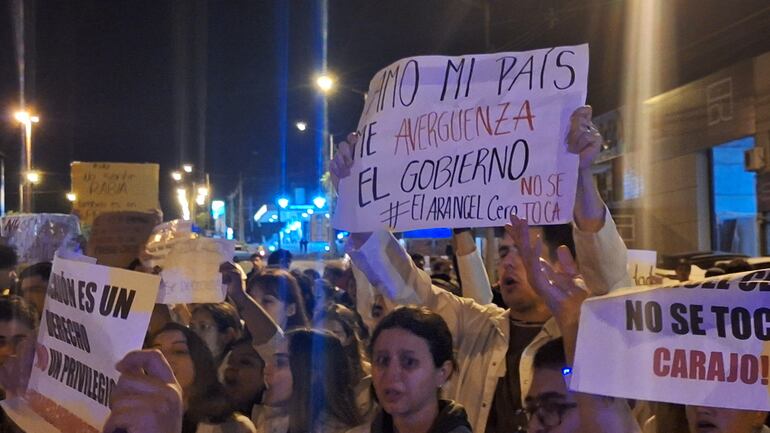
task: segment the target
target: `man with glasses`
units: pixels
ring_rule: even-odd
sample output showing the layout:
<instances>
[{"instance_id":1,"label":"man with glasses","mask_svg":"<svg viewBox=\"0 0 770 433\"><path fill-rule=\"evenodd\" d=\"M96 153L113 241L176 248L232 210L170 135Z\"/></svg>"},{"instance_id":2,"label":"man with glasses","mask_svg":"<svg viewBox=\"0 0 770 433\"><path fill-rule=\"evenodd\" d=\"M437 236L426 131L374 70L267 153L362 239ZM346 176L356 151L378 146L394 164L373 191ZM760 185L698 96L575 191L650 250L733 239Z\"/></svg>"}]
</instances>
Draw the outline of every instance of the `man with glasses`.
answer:
<instances>
[{"instance_id":1,"label":"man with glasses","mask_svg":"<svg viewBox=\"0 0 770 433\"><path fill-rule=\"evenodd\" d=\"M534 374L531 387L525 400L524 409L528 416L528 433L565 433L578 432L580 427L580 418L576 398L567 386L570 370L567 366L566 358L562 338L546 343L536 354L534 360Z\"/></svg>"}]
</instances>

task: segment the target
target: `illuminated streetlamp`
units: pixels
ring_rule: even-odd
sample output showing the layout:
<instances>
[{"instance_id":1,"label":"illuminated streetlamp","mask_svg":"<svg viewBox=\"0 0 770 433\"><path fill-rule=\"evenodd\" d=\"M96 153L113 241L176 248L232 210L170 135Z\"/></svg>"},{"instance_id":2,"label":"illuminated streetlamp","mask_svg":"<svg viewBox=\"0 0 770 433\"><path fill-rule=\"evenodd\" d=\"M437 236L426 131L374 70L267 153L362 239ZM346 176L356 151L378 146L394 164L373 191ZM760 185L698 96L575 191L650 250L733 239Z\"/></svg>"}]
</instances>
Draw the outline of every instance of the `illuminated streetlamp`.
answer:
<instances>
[{"instance_id":1,"label":"illuminated streetlamp","mask_svg":"<svg viewBox=\"0 0 770 433\"><path fill-rule=\"evenodd\" d=\"M325 206L326 202L326 198L325 198L321 196L318 196L313 199L313 204L319 209L323 208Z\"/></svg>"},{"instance_id":2,"label":"illuminated streetlamp","mask_svg":"<svg viewBox=\"0 0 770 433\"><path fill-rule=\"evenodd\" d=\"M333 89L335 85L335 81L333 77L327 74L321 74L316 79L316 84L320 90L324 93L330 93Z\"/></svg>"},{"instance_id":3,"label":"illuminated streetlamp","mask_svg":"<svg viewBox=\"0 0 770 433\"><path fill-rule=\"evenodd\" d=\"M14 119L23 126L22 133L23 142L21 156L21 168L24 172L24 176L21 180L19 187L20 193L20 212L32 212L32 186L35 182L29 179L29 175L33 172L32 167L32 124L40 121L40 117L27 111L18 111L14 113ZM39 182L39 173L36 180Z\"/></svg>"},{"instance_id":4,"label":"illuminated streetlamp","mask_svg":"<svg viewBox=\"0 0 770 433\"><path fill-rule=\"evenodd\" d=\"M182 179L182 173L178 171L173 171L171 174L172 179L177 182L180 182Z\"/></svg>"},{"instance_id":5,"label":"illuminated streetlamp","mask_svg":"<svg viewBox=\"0 0 770 433\"><path fill-rule=\"evenodd\" d=\"M27 171L25 175L26 180L30 183L36 185L40 183L41 181L41 176L40 172L36 171Z\"/></svg>"},{"instance_id":6,"label":"illuminated streetlamp","mask_svg":"<svg viewBox=\"0 0 770 433\"><path fill-rule=\"evenodd\" d=\"M303 121L297 121L295 125L298 130L302 132L304 132L307 128L307 123Z\"/></svg>"},{"instance_id":7,"label":"illuminated streetlamp","mask_svg":"<svg viewBox=\"0 0 770 433\"><path fill-rule=\"evenodd\" d=\"M66 197L68 201L73 202L75 202L77 198L76 194L72 192L68 192L70 193L66 193Z\"/></svg>"},{"instance_id":8,"label":"illuminated streetlamp","mask_svg":"<svg viewBox=\"0 0 770 433\"><path fill-rule=\"evenodd\" d=\"M277 201L277 203L281 209L285 209L289 204L289 199L285 197L280 197Z\"/></svg>"},{"instance_id":9,"label":"illuminated streetlamp","mask_svg":"<svg viewBox=\"0 0 770 433\"><path fill-rule=\"evenodd\" d=\"M193 167L193 165L191 164L183 164L182 168L185 173L192 173Z\"/></svg>"}]
</instances>

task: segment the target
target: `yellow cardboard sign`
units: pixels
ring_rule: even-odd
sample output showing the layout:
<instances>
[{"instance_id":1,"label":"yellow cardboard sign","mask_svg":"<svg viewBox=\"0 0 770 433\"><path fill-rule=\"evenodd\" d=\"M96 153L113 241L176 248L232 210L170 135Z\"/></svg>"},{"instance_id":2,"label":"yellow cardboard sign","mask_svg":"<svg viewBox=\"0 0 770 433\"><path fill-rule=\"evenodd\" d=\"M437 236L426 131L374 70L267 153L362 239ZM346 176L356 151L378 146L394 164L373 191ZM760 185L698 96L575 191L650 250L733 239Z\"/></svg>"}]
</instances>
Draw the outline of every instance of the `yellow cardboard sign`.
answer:
<instances>
[{"instance_id":1,"label":"yellow cardboard sign","mask_svg":"<svg viewBox=\"0 0 770 433\"><path fill-rule=\"evenodd\" d=\"M82 224L91 225L95 217L102 213L121 211L147 211L159 208L159 165L150 163L75 162L74 162L71 166L72 191L76 194L73 211L80 219Z\"/></svg>"}]
</instances>

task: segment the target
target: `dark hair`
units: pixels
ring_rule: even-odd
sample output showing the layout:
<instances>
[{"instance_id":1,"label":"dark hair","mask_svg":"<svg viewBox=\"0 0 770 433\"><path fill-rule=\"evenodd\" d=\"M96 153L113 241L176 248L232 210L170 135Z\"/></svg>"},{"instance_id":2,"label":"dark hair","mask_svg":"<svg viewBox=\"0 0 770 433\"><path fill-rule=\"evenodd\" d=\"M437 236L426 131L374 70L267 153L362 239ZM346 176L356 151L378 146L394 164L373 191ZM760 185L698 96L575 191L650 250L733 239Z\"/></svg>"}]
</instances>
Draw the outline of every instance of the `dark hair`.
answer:
<instances>
[{"instance_id":1,"label":"dark hair","mask_svg":"<svg viewBox=\"0 0 770 433\"><path fill-rule=\"evenodd\" d=\"M564 347L564 343L562 337L548 342L539 348L534 358L533 364L534 368L547 368L560 370L567 366L566 357Z\"/></svg>"},{"instance_id":2,"label":"dark hair","mask_svg":"<svg viewBox=\"0 0 770 433\"><path fill-rule=\"evenodd\" d=\"M366 358L363 350L364 330L360 328L360 316L352 310L340 304L332 304L327 307L314 318L314 322L318 325L325 320L332 320L336 321L340 324L347 336L352 341L349 345L343 347L350 362L351 372L351 383L357 383L366 375L363 366L363 362Z\"/></svg>"},{"instance_id":3,"label":"dark hair","mask_svg":"<svg viewBox=\"0 0 770 433\"><path fill-rule=\"evenodd\" d=\"M238 312L232 305L226 302L222 302L220 303L214 303L196 304L193 308L193 313L197 310L204 310L208 312L217 326L218 332L223 332L232 327L239 335L243 328Z\"/></svg>"},{"instance_id":4,"label":"dark hair","mask_svg":"<svg viewBox=\"0 0 770 433\"><path fill-rule=\"evenodd\" d=\"M558 224L556 225L552 225L540 226L543 234L542 239L545 246L547 246L550 256L551 261L554 262L557 260L556 251L562 245L567 246L573 258L576 257L576 249L572 233L572 224Z\"/></svg>"},{"instance_id":5,"label":"dark hair","mask_svg":"<svg viewBox=\"0 0 770 433\"><path fill-rule=\"evenodd\" d=\"M345 270L343 266L335 263L329 263L324 267L323 278L331 282L334 279L338 279L344 277Z\"/></svg>"},{"instance_id":6,"label":"dark hair","mask_svg":"<svg viewBox=\"0 0 770 433\"><path fill-rule=\"evenodd\" d=\"M25 268L19 275L19 279L22 280L29 277L38 276L42 279L48 281L52 270L52 263L47 261L33 264Z\"/></svg>"},{"instance_id":7,"label":"dark hair","mask_svg":"<svg viewBox=\"0 0 770 433\"><path fill-rule=\"evenodd\" d=\"M325 332L306 329L297 329L287 333L289 344L289 362L293 380L292 397L289 403L289 432L308 432L316 430L323 414L351 428L361 424L363 420L356 404L348 359L339 339Z\"/></svg>"},{"instance_id":8,"label":"dark hair","mask_svg":"<svg viewBox=\"0 0 770 433\"><path fill-rule=\"evenodd\" d=\"M297 281L306 310L306 312L311 316L315 306L315 299L313 293L313 279L304 273L296 269L294 269L289 272Z\"/></svg>"},{"instance_id":9,"label":"dark hair","mask_svg":"<svg viewBox=\"0 0 770 433\"><path fill-rule=\"evenodd\" d=\"M230 304L226 302L220 303L213 303L197 304L193 307L192 314L197 310L203 310L209 313L217 327L218 333L224 333L229 327L235 331L236 339L242 334L243 328L240 317L236 309ZM233 346L235 339L223 348L223 357L230 351Z\"/></svg>"},{"instance_id":10,"label":"dark hair","mask_svg":"<svg viewBox=\"0 0 770 433\"><path fill-rule=\"evenodd\" d=\"M276 267L289 270L292 260L293 260L293 256L290 251L283 249L279 249L269 254L267 262L268 267Z\"/></svg>"},{"instance_id":11,"label":"dark hair","mask_svg":"<svg viewBox=\"0 0 770 433\"><path fill-rule=\"evenodd\" d=\"M321 278L321 274L316 270L312 268L309 268L302 271L302 274L308 278L312 279L310 280L315 280Z\"/></svg>"},{"instance_id":12,"label":"dark hair","mask_svg":"<svg viewBox=\"0 0 770 433\"><path fill-rule=\"evenodd\" d=\"M446 323L442 317L428 308L420 306L404 306L395 309L380 320L372 334L370 345L370 351L374 346L382 331L396 328L408 331L425 340L429 347L436 368L440 368L446 361L450 361L455 368L456 364L454 355L452 335Z\"/></svg>"},{"instance_id":13,"label":"dark hair","mask_svg":"<svg viewBox=\"0 0 770 433\"><path fill-rule=\"evenodd\" d=\"M287 330L296 327L305 327L308 323L306 311L302 296L301 291L296 279L287 271L282 269L268 269L261 274L255 275L247 281L247 291L250 295L256 287L260 287L264 292L273 296L288 305L295 304L296 308L295 314L287 318Z\"/></svg>"},{"instance_id":14,"label":"dark hair","mask_svg":"<svg viewBox=\"0 0 770 433\"><path fill-rule=\"evenodd\" d=\"M736 273L750 271L753 269L751 265L747 260L741 258L737 258L730 261L725 267L726 273Z\"/></svg>"},{"instance_id":15,"label":"dark hair","mask_svg":"<svg viewBox=\"0 0 770 433\"><path fill-rule=\"evenodd\" d=\"M14 248L10 246L0 244L0 269L4 269L11 268L15 267L18 263L18 257L16 252Z\"/></svg>"},{"instance_id":16,"label":"dark hair","mask_svg":"<svg viewBox=\"0 0 770 433\"><path fill-rule=\"evenodd\" d=\"M7 322L15 320L20 322L34 330L37 322L35 312L33 307L27 303L21 298L17 296L10 296L8 297L0 297L0 322Z\"/></svg>"},{"instance_id":17,"label":"dark hair","mask_svg":"<svg viewBox=\"0 0 770 433\"><path fill-rule=\"evenodd\" d=\"M157 336L165 332L178 331L182 333L186 339L190 357L192 361L194 372L194 377L190 394L186 396L188 407L184 414L185 431L201 422L223 423L233 416L234 412L227 401L223 387L219 382L216 374L217 368L213 356L203 340L194 332L187 327L174 322L169 322L151 337L149 341L153 342ZM196 431L193 427L191 431Z\"/></svg>"}]
</instances>

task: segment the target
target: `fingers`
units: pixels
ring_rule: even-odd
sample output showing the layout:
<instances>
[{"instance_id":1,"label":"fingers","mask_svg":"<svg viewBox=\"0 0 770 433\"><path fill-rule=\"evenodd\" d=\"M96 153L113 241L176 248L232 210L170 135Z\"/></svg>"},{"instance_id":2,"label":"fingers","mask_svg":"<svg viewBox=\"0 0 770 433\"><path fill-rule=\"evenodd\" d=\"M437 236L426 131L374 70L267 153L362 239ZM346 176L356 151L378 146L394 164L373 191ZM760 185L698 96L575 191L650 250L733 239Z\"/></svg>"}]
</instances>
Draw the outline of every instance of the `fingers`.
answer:
<instances>
[{"instance_id":1,"label":"fingers","mask_svg":"<svg viewBox=\"0 0 770 433\"><path fill-rule=\"evenodd\" d=\"M573 257L568 247L564 245L559 246L556 252L559 264L563 272L571 276L576 276L579 272L577 266Z\"/></svg>"},{"instance_id":2,"label":"fingers","mask_svg":"<svg viewBox=\"0 0 770 433\"><path fill-rule=\"evenodd\" d=\"M168 384L177 384L176 380L170 366L165 358L159 350L139 350L130 352L116 365L116 369L122 373L138 373L143 371L148 375L158 379Z\"/></svg>"}]
</instances>

